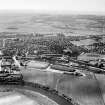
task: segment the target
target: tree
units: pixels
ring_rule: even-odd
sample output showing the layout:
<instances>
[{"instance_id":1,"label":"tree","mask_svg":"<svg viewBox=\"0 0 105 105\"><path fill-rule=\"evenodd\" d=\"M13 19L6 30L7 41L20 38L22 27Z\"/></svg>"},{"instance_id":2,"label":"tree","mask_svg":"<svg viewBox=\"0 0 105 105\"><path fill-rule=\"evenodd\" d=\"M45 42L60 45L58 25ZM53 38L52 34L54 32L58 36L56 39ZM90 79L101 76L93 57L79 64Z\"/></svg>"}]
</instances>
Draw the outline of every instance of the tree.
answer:
<instances>
[{"instance_id":1,"label":"tree","mask_svg":"<svg viewBox=\"0 0 105 105\"><path fill-rule=\"evenodd\" d=\"M100 36L94 36L90 37L93 38L96 42L100 42L101 39L102 41L102 37Z\"/></svg>"},{"instance_id":2,"label":"tree","mask_svg":"<svg viewBox=\"0 0 105 105\"><path fill-rule=\"evenodd\" d=\"M16 50L12 49L4 49L3 51L3 55L6 56L12 56L16 54Z\"/></svg>"}]
</instances>

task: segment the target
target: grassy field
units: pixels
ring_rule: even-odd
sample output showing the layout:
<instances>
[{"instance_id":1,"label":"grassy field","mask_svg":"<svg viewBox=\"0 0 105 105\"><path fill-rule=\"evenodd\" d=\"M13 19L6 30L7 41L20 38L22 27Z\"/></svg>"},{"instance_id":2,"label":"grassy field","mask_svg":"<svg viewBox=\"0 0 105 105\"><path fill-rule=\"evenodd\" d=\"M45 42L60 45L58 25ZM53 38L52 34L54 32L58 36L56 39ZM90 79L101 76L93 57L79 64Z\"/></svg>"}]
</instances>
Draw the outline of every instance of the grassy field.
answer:
<instances>
[{"instance_id":1,"label":"grassy field","mask_svg":"<svg viewBox=\"0 0 105 105\"><path fill-rule=\"evenodd\" d=\"M104 16L85 15L59 15L41 14L32 14L24 13L22 14L11 13L7 14L0 14L0 32L32 32L46 33L59 32L65 32L69 34L67 35L98 35L103 34L103 31L104 25L103 25L105 18Z\"/></svg>"},{"instance_id":2,"label":"grassy field","mask_svg":"<svg viewBox=\"0 0 105 105\"><path fill-rule=\"evenodd\" d=\"M29 91L30 90L13 89L13 91L11 92L0 92L0 105L58 105L58 104L49 98L37 92ZM3 87L4 89L6 88L4 87Z\"/></svg>"},{"instance_id":3,"label":"grassy field","mask_svg":"<svg viewBox=\"0 0 105 105\"><path fill-rule=\"evenodd\" d=\"M61 75L61 74L52 73L50 72L40 71L33 69L29 69L27 70L23 70L22 72L24 76L24 79L27 81L31 82L38 83L42 84L46 86L50 86L51 88L55 88L56 87L56 83L59 78Z\"/></svg>"},{"instance_id":4,"label":"grassy field","mask_svg":"<svg viewBox=\"0 0 105 105\"><path fill-rule=\"evenodd\" d=\"M104 93L105 91L104 87L105 85L105 76L101 74L102 75L95 75L92 73L86 72L87 76L83 77L79 77L68 75L64 75L57 73L48 72L48 71L46 72L42 70L43 71L33 68L34 69L30 68L32 69L27 68L29 69L23 70L22 71L24 78L26 81L35 82L48 86L52 87L50 88L54 88L56 89L60 92L66 94L68 96L72 97L75 101L80 103L80 105L104 105L105 97Z\"/></svg>"},{"instance_id":5,"label":"grassy field","mask_svg":"<svg viewBox=\"0 0 105 105\"><path fill-rule=\"evenodd\" d=\"M97 85L97 81L93 78L95 77L91 75L90 76L88 75L87 77L73 78L69 76L63 76L65 77L61 79L59 84L58 86L58 90L68 95L68 96L72 96L74 99L82 105L104 105L102 94L104 93L101 93L100 88L98 83Z\"/></svg>"}]
</instances>

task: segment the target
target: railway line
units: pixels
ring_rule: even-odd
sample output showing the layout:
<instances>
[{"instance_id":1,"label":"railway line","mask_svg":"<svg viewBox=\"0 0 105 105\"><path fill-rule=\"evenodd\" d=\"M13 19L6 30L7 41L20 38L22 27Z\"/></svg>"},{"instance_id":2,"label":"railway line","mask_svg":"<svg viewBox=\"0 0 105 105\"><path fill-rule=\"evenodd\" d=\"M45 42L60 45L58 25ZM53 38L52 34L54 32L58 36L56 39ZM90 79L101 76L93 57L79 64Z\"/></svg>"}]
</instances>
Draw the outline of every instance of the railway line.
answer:
<instances>
[{"instance_id":1,"label":"railway line","mask_svg":"<svg viewBox=\"0 0 105 105\"><path fill-rule=\"evenodd\" d=\"M91 64L86 63L83 61L76 60L72 59L69 60L72 62L80 64L79 65L78 69L79 68L81 68L81 67L85 69L86 70L91 71L89 72L100 73L105 74L105 69L104 68L100 68L95 66Z\"/></svg>"},{"instance_id":2,"label":"railway line","mask_svg":"<svg viewBox=\"0 0 105 105\"><path fill-rule=\"evenodd\" d=\"M79 104L74 102L73 99L68 97L63 94L61 94L57 91L48 87L35 83L23 81L24 82L16 83L5 83L7 82L3 83L0 83L1 86L10 87L8 88L16 89L20 89L21 91L24 90L34 91L35 93L35 91L41 94L46 96L57 103L59 105L79 105Z\"/></svg>"}]
</instances>

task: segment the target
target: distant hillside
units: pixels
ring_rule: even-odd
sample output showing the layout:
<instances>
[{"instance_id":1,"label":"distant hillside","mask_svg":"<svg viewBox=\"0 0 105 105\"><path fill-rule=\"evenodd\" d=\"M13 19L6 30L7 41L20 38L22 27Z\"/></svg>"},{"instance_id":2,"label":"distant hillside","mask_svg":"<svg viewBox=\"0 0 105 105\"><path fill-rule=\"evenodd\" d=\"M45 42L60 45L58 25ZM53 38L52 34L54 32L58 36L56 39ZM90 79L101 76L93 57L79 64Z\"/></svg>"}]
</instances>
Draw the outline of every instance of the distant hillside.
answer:
<instances>
[{"instance_id":1,"label":"distant hillside","mask_svg":"<svg viewBox=\"0 0 105 105\"><path fill-rule=\"evenodd\" d=\"M86 15L59 15L41 14L30 14L26 13L28 14L1 14L0 17L0 32L17 32L21 33L22 32L30 33L31 32L48 33L64 32L68 34L69 36L71 35L75 36L74 35L78 36L79 35L99 35L104 33L103 29L105 28L104 26L105 21L105 17L104 16Z\"/></svg>"}]
</instances>

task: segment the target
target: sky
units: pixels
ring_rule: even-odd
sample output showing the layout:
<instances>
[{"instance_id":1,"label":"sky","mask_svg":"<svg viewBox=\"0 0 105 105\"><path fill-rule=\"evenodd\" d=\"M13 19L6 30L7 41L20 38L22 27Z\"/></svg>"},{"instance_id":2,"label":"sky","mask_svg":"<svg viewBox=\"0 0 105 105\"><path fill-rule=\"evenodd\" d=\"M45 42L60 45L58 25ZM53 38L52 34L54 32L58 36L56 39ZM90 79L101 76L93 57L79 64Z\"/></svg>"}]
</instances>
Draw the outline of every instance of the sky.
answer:
<instances>
[{"instance_id":1,"label":"sky","mask_svg":"<svg viewBox=\"0 0 105 105\"><path fill-rule=\"evenodd\" d=\"M105 11L105 0L0 0L0 10L27 10L42 11L66 11L64 12L68 11L85 12L83 13L87 12L91 12L104 13Z\"/></svg>"}]
</instances>

